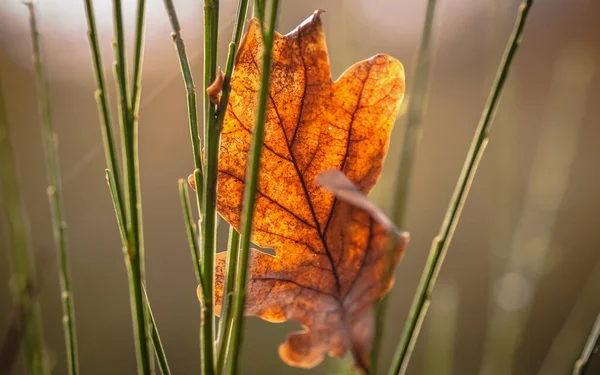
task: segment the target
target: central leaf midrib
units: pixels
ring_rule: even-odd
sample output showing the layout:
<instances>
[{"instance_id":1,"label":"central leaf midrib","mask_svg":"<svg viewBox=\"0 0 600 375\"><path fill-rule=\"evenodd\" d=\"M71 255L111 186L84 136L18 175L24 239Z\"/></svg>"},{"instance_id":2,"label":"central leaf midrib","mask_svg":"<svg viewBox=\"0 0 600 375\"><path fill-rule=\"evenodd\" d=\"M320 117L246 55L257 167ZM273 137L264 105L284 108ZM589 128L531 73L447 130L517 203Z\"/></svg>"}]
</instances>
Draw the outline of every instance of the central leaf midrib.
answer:
<instances>
[{"instance_id":1,"label":"central leaf midrib","mask_svg":"<svg viewBox=\"0 0 600 375\"><path fill-rule=\"evenodd\" d=\"M272 96L270 88L269 90L269 96L278 119L278 121L282 131L291 161L297 174L303 190L304 195L311 213L315 226L324 250L328 259L335 282L338 298L341 298L341 285L335 262L327 244L324 234L321 230L320 224L310 198L305 181L296 161L296 159L293 153L292 146L286 132L275 101ZM294 141L299 128L302 117L308 83L307 70L303 55L300 52L300 58L303 65L305 79L296 126L294 130L292 141ZM298 34L298 42L300 50L302 49L300 41L300 34Z\"/></svg>"}]
</instances>

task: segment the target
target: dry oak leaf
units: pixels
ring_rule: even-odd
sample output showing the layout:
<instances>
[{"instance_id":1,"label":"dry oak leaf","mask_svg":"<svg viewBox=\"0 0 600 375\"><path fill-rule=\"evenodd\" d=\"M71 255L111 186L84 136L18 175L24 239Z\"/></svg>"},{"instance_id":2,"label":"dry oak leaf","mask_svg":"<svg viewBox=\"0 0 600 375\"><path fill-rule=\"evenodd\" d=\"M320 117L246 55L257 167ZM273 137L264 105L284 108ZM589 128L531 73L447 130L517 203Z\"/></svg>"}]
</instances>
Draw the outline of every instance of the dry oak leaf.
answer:
<instances>
[{"instance_id":1,"label":"dry oak leaf","mask_svg":"<svg viewBox=\"0 0 600 375\"><path fill-rule=\"evenodd\" d=\"M276 257L253 249L245 312L271 322L281 322L292 319L301 323L305 330L291 334L279 348L280 357L289 365L310 368L320 363L326 354L340 358L349 349L353 355L356 366L366 372L373 331L372 305L385 295L392 285L392 280L383 277L389 266L385 250L389 235L385 228L366 211L339 199L318 185L315 179L324 170L341 170L362 194L368 194L378 179L388 147L390 133L404 94L404 71L401 63L388 55L380 54L351 66L336 82L332 81L324 33L319 16L322 11L317 11L288 35L275 35L271 82L252 241L261 247L275 249ZM259 87L262 43L259 22L253 19L240 47L231 83L232 89L224 121L218 170L218 212L239 231L246 166L252 134ZM217 254L215 299L218 311L222 300L226 253ZM395 248L394 265L398 262L408 240L405 235Z\"/></svg>"}]
</instances>

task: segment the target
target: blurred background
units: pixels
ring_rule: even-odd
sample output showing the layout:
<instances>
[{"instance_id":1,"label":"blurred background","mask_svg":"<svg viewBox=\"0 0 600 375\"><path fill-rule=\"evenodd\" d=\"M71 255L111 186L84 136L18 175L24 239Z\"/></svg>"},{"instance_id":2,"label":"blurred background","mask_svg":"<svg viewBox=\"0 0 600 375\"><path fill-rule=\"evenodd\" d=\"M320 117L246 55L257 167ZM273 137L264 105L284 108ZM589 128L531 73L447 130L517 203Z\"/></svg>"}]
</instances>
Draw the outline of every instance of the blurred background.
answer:
<instances>
[{"instance_id":1,"label":"blurred background","mask_svg":"<svg viewBox=\"0 0 600 375\"><path fill-rule=\"evenodd\" d=\"M489 142L433 296L433 302L408 373L432 375L459 374L569 374L600 307L600 146L600 3L596 0L541 0L534 3L522 43L502 99ZM58 134L74 291L81 369L83 374L130 374L136 372L126 273L114 214L104 176L104 160L82 0L47 0L39 2L38 11L50 82L54 127ZM433 238L437 233L483 107L492 80L516 16L519 0L439 0L435 18L432 71L422 137L417 155L406 227L413 239L397 272L384 340L383 364L390 362ZM147 31L140 127L141 176L149 297L174 375L199 372L198 311L195 280L175 181L191 173L193 168L187 121L185 93L162 0L148 0ZM32 249L43 272L40 300L46 338L57 374L66 374L58 283L48 204L26 9L19 0L1 0L0 5L0 72L23 201L28 215ZM425 13L426 0L307 0L282 2L278 29L286 34L319 7L327 10L323 18L334 78L352 63L383 51L401 60L406 68L408 94ZM286 367L277 356L277 347L298 323L270 324L250 317L243 352L243 374L338 374L340 361L329 359L310 372ZM197 86L202 86L202 1L176 0ZM390 208L402 138L403 118L399 118L392 139L385 170L372 197L381 207ZM111 2L95 1L107 77L111 78ZM0 333L5 331L11 310L8 265L4 241L0 242ZM234 0L221 0L219 63L223 67L235 10ZM134 0L124 2L128 36L133 36ZM226 225L222 222L220 250L225 250ZM600 374L600 365L589 373Z\"/></svg>"}]
</instances>

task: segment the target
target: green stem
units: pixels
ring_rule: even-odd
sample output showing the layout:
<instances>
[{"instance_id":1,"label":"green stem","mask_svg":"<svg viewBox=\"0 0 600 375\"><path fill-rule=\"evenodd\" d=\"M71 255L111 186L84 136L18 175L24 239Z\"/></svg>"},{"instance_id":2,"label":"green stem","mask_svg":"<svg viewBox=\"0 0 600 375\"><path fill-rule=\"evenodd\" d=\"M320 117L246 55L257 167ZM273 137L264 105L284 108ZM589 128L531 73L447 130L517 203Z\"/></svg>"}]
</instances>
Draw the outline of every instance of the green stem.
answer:
<instances>
[{"instance_id":1,"label":"green stem","mask_svg":"<svg viewBox=\"0 0 600 375\"><path fill-rule=\"evenodd\" d=\"M145 307L148 314L148 322L152 337L152 341L157 358L158 358L159 366L163 375L170 374L170 371L164 350L152 312L146 291L145 286L143 286L144 300ZM127 246L127 229L125 223L125 219L117 210L117 200L115 180L113 172L107 169L106 172L106 177L114 208L117 214L117 220L120 233L124 248L124 255L128 257Z\"/></svg>"},{"instance_id":2,"label":"green stem","mask_svg":"<svg viewBox=\"0 0 600 375\"><path fill-rule=\"evenodd\" d=\"M228 104L231 88L231 79L234 68L236 54L239 47L244 27L246 14L247 10L248 0L240 0L238 3L238 7L233 31L232 40L229 45L225 71L224 76L222 93L216 116L216 126L219 132L221 131Z\"/></svg>"},{"instance_id":3,"label":"green stem","mask_svg":"<svg viewBox=\"0 0 600 375\"><path fill-rule=\"evenodd\" d=\"M593 355L599 351L600 343L600 313L596 319L589 336L582 351L580 358L576 362L574 366L572 374L575 375L582 375L586 374L590 361Z\"/></svg>"},{"instance_id":4,"label":"green stem","mask_svg":"<svg viewBox=\"0 0 600 375\"><path fill-rule=\"evenodd\" d=\"M172 0L164 0L164 4L172 27L172 37L179 59L180 67L185 85L187 96L187 102L190 133L192 145L194 161L194 168L200 170L200 176L202 176L202 162L200 140L198 129L198 120L196 90L184 42L181 35L181 29L175 8ZM203 177L195 181L197 187L202 186ZM197 190L201 193L201 189ZM201 197L200 193L197 197Z\"/></svg>"},{"instance_id":5,"label":"green stem","mask_svg":"<svg viewBox=\"0 0 600 375\"><path fill-rule=\"evenodd\" d=\"M256 18L263 21L264 17L266 4L266 0L254 0L253 3L253 18Z\"/></svg>"},{"instance_id":6,"label":"green stem","mask_svg":"<svg viewBox=\"0 0 600 375\"><path fill-rule=\"evenodd\" d=\"M153 313L151 309L145 286L143 287L144 295L144 299L148 315L150 328L152 337L152 341L155 349L155 352L162 375L170 375L171 373L161 340L159 335Z\"/></svg>"},{"instance_id":7,"label":"green stem","mask_svg":"<svg viewBox=\"0 0 600 375\"><path fill-rule=\"evenodd\" d=\"M205 169L205 177L202 186L197 185L197 195L202 188L201 208L202 215L201 230L203 240L201 252L202 265L203 293L203 300L200 339L201 339L201 371L203 375L209 375L214 373L214 315L213 311L214 297L214 260L216 245L216 232L217 226L216 203L218 152L220 140L220 134L215 125L215 106L210 100L207 90L210 85L215 80L216 72L218 12L219 4L217 0L206 0L204 7L204 78L203 84L204 112Z\"/></svg>"},{"instance_id":8,"label":"green stem","mask_svg":"<svg viewBox=\"0 0 600 375\"><path fill-rule=\"evenodd\" d=\"M409 106L405 124L401 155L397 172L396 192L394 196L392 217L397 227L402 228L404 225L410 188L410 184L416 151L420 139L422 123L422 117L424 110L431 63L431 40L435 11L437 0L428 0L420 47L417 56L414 84L409 99ZM370 373L377 375L382 341L385 330L385 317L390 295L386 295L377 306L375 314L376 326L375 340L371 352Z\"/></svg>"},{"instance_id":9,"label":"green stem","mask_svg":"<svg viewBox=\"0 0 600 375\"><path fill-rule=\"evenodd\" d=\"M135 32L133 70L132 91L129 105L130 109L131 132L130 147L132 150L128 159L130 162L130 171L133 170L132 181L129 185L130 189L130 196L132 206L131 215L136 220L131 220L133 235L137 244L139 256L138 255L140 265L142 282L145 280L145 258L143 230L143 221L141 199L141 191L139 175L139 143L138 139L139 125L139 112L141 93L141 86L145 33L145 0L138 0L136 12L136 27ZM146 337L147 347L151 338L149 336L153 329L151 312L146 304L145 321L147 325L146 332ZM152 372L154 369L154 357L150 356L150 365Z\"/></svg>"},{"instance_id":10,"label":"green stem","mask_svg":"<svg viewBox=\"0 0 600 375\"><path fill-rule=\"evenodd\" d=\"M228 351L232 356L228 374L236 374L239 367L244 318L243 313L245 301L245 293L247 278L254 210L260 166L260 159L262 150L269 89L275 24L278 10L279 0L272 0L270 10L270 18L267 31L263 31L263 52L261 70L260 90L258 96L258 106L247 168L244 194L242 219L240 225L242 229L241 249L239 255L236 275L235 296L233 303L234 315L233 319L235 323L232 330L231 346Z\"/></svg>"},{"instance_id":11,"label":"green stem","mask_svg":"<svg viewBox=\"0 0 600 375\"><path fill-rule=\"evenodd\" d=\"M219 348L216 371L219 375L223 373L230 343L231 331L234 323L232 309L230 308L233 292L240 238L239 233L231 226L229 236L226 278L224 286L221 315L219 330L219 336L217 341ZM248 0L239 0L237 12L232 38L229 47L224 77L222 93L216 116L216 128L219 133L221 131L228 104L231 88L231 78L233 73L235 58L241 39L245 21L245 17L247 10Z\"/></svg>"},{"instance_id":12,"label":"green stem","mask_svg":"<svg viewBox=\"0 0 600 375\"><path fill-rule=\"evenodd\" d=\"M240 235L231 225L229 232L227 255L227 269L225 275L224 289L222 297L221 319L219 323L218 338L217 342L219 350L218 354L216 370L217 375L223 374L225 367L225 361L228 355L228 349L230 344L231 332L234 323L233 316L233 312L231 308L234 292L235 276L239 251Z\"/></svg>"},{"instance_id":13,"label":"green stem","mask_svg":"<svg viewBox=\"0 0 600 375\"><path fill-rule=\"evenodd\" d=\"M462 170L439 233L433 242L427 262L409 313L392 365L389 370L389 375L402 374L406 372L410 358L413 349L430 302L431 294L456 227L478 165L488 140L488 135L499 99L513 60L519 47L525 23L533 0L525 0L521 5L514 29L509 41L487 101Z\"/></svg>"},{"instance_id":14,"label":"green stem","mask_svg":"<svg viewBox=\"0 0 600 375\"><path fill-rule=\"evenodd\" d=\"M126 265L128 270L131 304L138 368L138 374L149 374L153 373L152 359L149 352L148 316L144 300L143 288L144 280L144 255L141 230L141 203L139 199L138 144L138 117L140 86L141 64L143 45L143 37L144 7L143 0L138 3L136 33L135 37L134 86L131 104L128 98L127 66L125 51L121 0L113 0L114 33L115 67L120 117L121 121L123 158L123 169L125 176L125 199L127 235L127 250Z\"/></svg>"},{"instance_id":15,"label":"green stem","mask_svg":"<svg viewBox=\"0 0 600 375\"><path fill-rule=\"evenodd\" d=\"M141 95L141 83L143 60L145 33L145 0L138 0L137 4L135 38L133 68L133 82L130 103L131 110L134 115L134 120L137 121L137 115L139 111L139 107Z\"/></svg>"},{"instance_id":16,"label":"green stem","mask_svg":"<svg viewBox=\"0 0 600 375\"><path fill-rule=\"evenodd\" d=\"M107 168L113 172L112 175L114 179L115 196L116 202L115 207L117 218L123 218L124 213L123 208L123 196L119 163L118 158L118 152L115 145L114 132L112 124L110 103L104 75L101 55L98 41L98 37L94 11L93 9L92 0L85 0L84 2L88 27L88 39L92 56L93 66L97 88L95 95L99 113Z\"/></svg>"},{"instance_id":17,"label":"green stem","mask_svg":"<svg viewBox=\"0 0 600 375\"><path fill-rule=\"evenodd\" d=\"M10 249L9 254L11 278L10 283L14 306L18 308L22 317L19 321L18 329L22 332L24 360L27 374L49 374L49 368L41 319L41 313L38 301L34 291L37 287L35 263L28 243L28 235L25 216L19 190L9 131L8 121L2 93L0 89L0 189L2 206L5 218L7 238L7 249ZM6 364L8 368L11 364Z\"/></svg>"},{"instance_id":18,"label":"green stem","mask_svg":"<svg viewBox=\"0 0 600 375\"><path fill-rule=\"evenodd\" d=\"M40 118L48 184L47 192L51 211L53 232L58 258L63 317L62 318L67 360L68 374L75 375L79 373L79 366L72 290L66 233L66 223L64 218L61 183L56 135L54 132L51 120L51 110L48 84L39 32L38 30L34 4L26 2L30 15L30 24L38 97L40 109Z\"/></svg>"},{"instance_id":19,"label":"green stem","mask_svg":"<svg viewBox=\"0 0 600 375\"><path fill-rule=\"evenodd\" d=\"M186 180L180 179L178 183L180 199L185 221L187 235L195 271L197 283L202 286L202 276L199 256L198 241L196 237L196 228L193 222L190 202Z\"/></svg>"}]
</instances>

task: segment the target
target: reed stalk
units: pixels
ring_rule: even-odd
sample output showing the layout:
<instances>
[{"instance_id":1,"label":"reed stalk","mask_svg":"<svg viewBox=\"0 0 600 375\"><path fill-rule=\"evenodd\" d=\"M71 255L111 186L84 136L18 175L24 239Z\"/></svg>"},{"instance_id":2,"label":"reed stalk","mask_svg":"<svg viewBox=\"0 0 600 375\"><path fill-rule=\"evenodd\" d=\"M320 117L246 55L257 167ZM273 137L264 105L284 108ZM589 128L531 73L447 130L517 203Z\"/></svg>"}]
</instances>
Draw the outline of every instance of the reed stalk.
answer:
<instances>
[{"instance_id":1,"label":"reed stalk","mask_svg":"<svg viewBox=\"0 0 600 375\"><path fill-rule=\"evenodd\" d=\"M431 39L433 32L434 18L437 0L428 0L420 45L416 60L416 65L413 88L408 98L409 104L405 122L401 156L397 172L396 190L393 200L393 209L391 216L398 228L404 227L409 196L412 173L417 148L422 132L422 119L426 104L426 94L428 86L431 61ZM378 371L380 351L385 329L385 319L389 295L379 302L375 311L375 340L371 349L370 372L375 375Z\"/></svg>"},{"instance_id":2,"label":"reed stalk","mask_svg":"<svg viewBox=\"0 0 600 375\"><path fill-rule=\"evenodd\" d=\"M260 166L260 161L264 137L264 132L270 81L274 35L274 31L278 10L279 0L272 0L270 4L269 21L265 27L263 19L259 19L262 28L263 44L260 89L258 95L258 103L252 141L250 146L243 200L243 210L240 226L242 235L235 280L235 293L233 303L233 320L235 324L232 328L230 346L228 350L231 356L227 374L236 374L239 368L244 318L243 312L245 301L245 295L249 261L251 236L252 232L254 212Z\"/></svg>"},{"instance_id":3,"label":"reed stalk","mask_svg":"<svg viewBox=\"0 0 600 375\"><path fill-rule=\"evenodd\" d=\"M48 186L46 190L50 207L54 241L58 257L58 264L61 296L63 332L64 336L67 361L67 368L70 375L79 375L79 365L73 296L66 231L66 222L64 216L59 158L57 146L57 137L53 128L48 83L41 39L38 27L35 5L31 2L26 2L29 12L30 29L33 49L33 59L37 90L45 165Z\"/></svg>"},{"instance_id":4,"label":"reed stalk","mask_svg":"<svg viewBox=\"0 0 600 375\"><path fill-rule=\"evenodd\" d=\"M390 368L388 375L405 374L415 344L417 339L430 302L432 291L458 222L463 207L480 160L487 144L490 130L498 103L511 66L521 41L524 28L533 0L524 0L520 6L517 19L488 98L452 197L439 233L434 240L415 296Z\"/></svg>"}]
</instances>

